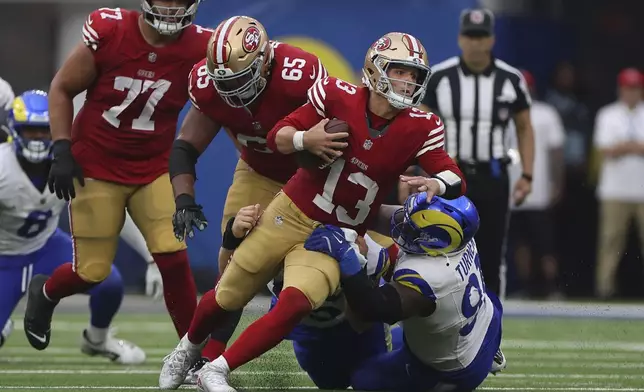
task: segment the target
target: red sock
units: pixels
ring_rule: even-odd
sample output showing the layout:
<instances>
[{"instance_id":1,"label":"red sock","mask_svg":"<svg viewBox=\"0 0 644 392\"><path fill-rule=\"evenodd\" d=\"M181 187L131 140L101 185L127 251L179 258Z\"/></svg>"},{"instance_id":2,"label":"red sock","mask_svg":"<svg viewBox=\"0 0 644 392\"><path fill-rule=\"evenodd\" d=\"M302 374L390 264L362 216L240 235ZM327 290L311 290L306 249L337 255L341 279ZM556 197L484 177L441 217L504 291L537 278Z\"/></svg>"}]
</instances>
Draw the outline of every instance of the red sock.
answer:
<instances>
[{"instance_id":1,"label":"red sock","mask_svg":"<svg viewBox=\"0 0 644 392\"><path fill-rule=\"evenodd\" d=\"M194 313L194 315L188 331L188 340L194 344L198 344L204 341L216 327L224 321L228 312L221 308L217 302L215 296L215 290L213 289L205 293L201 299ZM225 343L221 343L225 346Z\"/></svg>"},{"instance_id":2,"label":"red sock","mask_svg":"<svg viewBox=\"0 0 644 392\"><path fill-rule=\"evenodd\" d=\"M281 342L284 338L312 309L308 298L299 290L293 287L288 287L281 291L277 305L269 312L246 328L236 341L223 354L231 371L268 351Z\"/></svg>"},{"instance_id":3,"label":"red sock","mask_svg":"<svg viewBox=\"0 0 644 392\"><path fill-rule=\"evenodd\" d=\"M225 351L227 343L225 342L221 342L211 337L206 345L202 351L202 357L204 357L211 361L217 358Z\"/></svg>"},{"instance_id":4,"label":"red sock","mask_svg":"<svg viewBox=\"0 0 644 392\"><path fill-rule=\"evenodd\" d=\"M46 282L44 290L47 297L51 300L55 302L61 299L72 295L86 292L88 290L98 283L85 282L74 270L71 262L60 265L52 274Z\"/></svg>"},{"instance_id":5,"label":"red sock","mask_svg":"<svg viewBox=\"0 0 644 392\"><path fill-rule=\"evenodd\" d=\"M157 265L162 277L165 303L176 329L179 337L183 337L188 330L197 305L197 292L195 283L192 275L186 249L175 253L153 254L154 261Z\"/></svg>"}]
</instances>

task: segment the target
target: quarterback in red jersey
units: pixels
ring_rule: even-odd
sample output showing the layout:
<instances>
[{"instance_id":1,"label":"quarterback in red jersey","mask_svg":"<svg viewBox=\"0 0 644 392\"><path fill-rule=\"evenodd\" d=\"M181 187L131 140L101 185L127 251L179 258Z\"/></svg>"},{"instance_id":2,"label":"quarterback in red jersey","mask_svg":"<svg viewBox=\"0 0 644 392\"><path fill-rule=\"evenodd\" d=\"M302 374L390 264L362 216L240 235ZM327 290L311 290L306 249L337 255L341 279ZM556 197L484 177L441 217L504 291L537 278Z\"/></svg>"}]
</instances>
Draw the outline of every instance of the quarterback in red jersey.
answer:
<instances>
[{"instance_id":1,"label":"quarterback in red jersey","mask_svg":"<svg viewBox=\"0 0 644 392\"><path fill-rule=\"evenodd\" d=\"M142 233L162 275L166 305L179 335L186 333L196 306L196 290L190 269L185 244L174 239L171 221L174 210L171 186L167 172L169 154L176 131L178 116L188 99L188 75L193 65L203 57L212 31L192 24L200 0L142 0L142 12L102 8L91 13L82 29L83 42L75 48L51 83L49 109L53 139L53 162L49 177L49 187L60 199L70 200L69 213L74 249L74 262L61 266L49 277L34 277L30 285L24 323L27 337L32 346L41 350L49 345L51 318L56 304L62 298L85 291L108 276L117 248L119 233L124 223L126 208ZM84 106L73 121L73 98L84 90L88 92Z\"/></svg>"},{"instance_id":2,"label":"quarterback in red jersey","mask_svg":"<svg viewBox=\"0 0 644 392\"><path fill-rule=\"evenodd\" d=\"M190 75L189 93L192 104L182 126L170 157L170 174L175 194L177 211L174 222L176 234L181 240L185 234L192 235L193 225L199 227L205 220L196 204L194 193L195 167L197 159L223 126L240 148L241 153L226 200L220 229L224 238L227 226L242 207L258 204L264 209L298 168L293 155L283 155L266 147L266 135L277 122L307 102L307 92L315 82L325 79L327 72L320 60L314 55L287 44L269 40L268 34L260 22L247 16L234 16L221 22L211 37L206 58L194 66ZM205 358L214 359L222 353L242 314L240 310L212 334L211 345L201 353ZM230 255L224 242L219 259L219 272L224 271ZM182 379L178 377L160 378L160 387L176 386ZM219 350L210 351L215 345L219 341Z\"/></svg>"},{"instance_id":3,"label":"quarterback in red jersey","mask_svg":"<svg viewBox=\"0 0 644 392\"><path fill-rule=\"evenodd\" d=\"M248 327L242 334L219 358L203 367L199 376L199 385L203 391L235 391L228 384L229 372L274 347L307 314L318 307L338 288L340 275L337 263L323 255L317 255L305 250L303 244L315 227L322 223L330 223L364 232L372 223L385 195L396 185L400 175L412 164L417 163L432 177L402 178L432 195L454 198L464 194L465 184L458 168L443 148L443 124L438 116L413 108L422 102L430 73L426 52L418 40L407 34L390 32L379 40L368 50L363 69L365 87L357 87L338 79L328 77L318 82L309 91L309 102L278 123L270 132L267 139L268 148L287 154L306 149L334 163L325 168L299 169L263 213L257 225L237 249L215 289L215 295L202 299L188 334L191 340L177 350L195 350L193 343L201 340L205 331L222 323L231 312L241 308L273 277L283 260L284 268L284 285L276 306L267 314ZM323 128L330 117L348 122L350 134L337 133L348 138L348 147L340 152Z\"/></svg>"}]
</instances>

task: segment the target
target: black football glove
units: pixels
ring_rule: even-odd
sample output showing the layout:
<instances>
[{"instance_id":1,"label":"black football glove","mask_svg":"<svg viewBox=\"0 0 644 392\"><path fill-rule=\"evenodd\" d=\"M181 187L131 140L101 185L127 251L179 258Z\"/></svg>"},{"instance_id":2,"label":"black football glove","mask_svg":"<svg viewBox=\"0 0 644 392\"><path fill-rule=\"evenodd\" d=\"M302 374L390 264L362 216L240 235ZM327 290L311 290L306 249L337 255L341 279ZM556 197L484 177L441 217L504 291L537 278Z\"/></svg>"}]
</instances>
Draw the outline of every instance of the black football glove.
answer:
<instances>
[{"instance_id":1,"label":"black football glove","mask_svg":"<svg viewBox=\"0 0 644 392\"><path fill-rule=\"evenodd\" d=\"M62 139L54 142L52 148L53 158L48 179L48 185L50 192L55 193L58 198L68 201L76 197L74 181L76 178L81 186L85 185L82 169L73 157L71 149L71 141L67 139Z\"/></svg>"},{"instance_id":2,"label":"black football glove","mask_svg":"<svg viewBox=\"0 0 644 392\"><path fill-rule=\"evenodd\" d=\"M173 216L173 223L174 235L179 241L183 241L187 234L190 238L194 237L194 233L193 226L202 231L207 227L208 223L206 218L202 211L202 206L197 204L193 197L187 194L180 194L175 200L176 210Z\"/></svg>"}]
</instances>

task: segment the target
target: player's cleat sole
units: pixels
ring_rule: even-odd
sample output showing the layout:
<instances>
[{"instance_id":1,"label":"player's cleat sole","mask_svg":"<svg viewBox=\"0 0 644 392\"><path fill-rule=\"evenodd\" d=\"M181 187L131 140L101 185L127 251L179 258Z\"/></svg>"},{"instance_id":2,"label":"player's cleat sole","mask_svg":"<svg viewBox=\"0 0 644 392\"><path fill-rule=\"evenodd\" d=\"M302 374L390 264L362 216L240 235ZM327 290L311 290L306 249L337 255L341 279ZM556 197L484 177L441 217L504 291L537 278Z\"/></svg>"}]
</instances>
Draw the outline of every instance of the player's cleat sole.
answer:
<instances>
[{"instance_id":1,"label":"player's cleat sole","mask_svg":"<svg viewBox=\"0 0 644 392\"><path fill-rule=\"evenodd\" d=\"M88 337L86 329L82 332L81 345L81 352L89 356L99 356L107 358L116 363L127 365L136 365L144 363L146 359L146 354L141 348L126 340L116 339L111 331L104 342L98 343L92 342Z\"/></svg>"},{"instance_id":2,"label":"player's cleat sole","mask_svg":"<svg viewBox=\"0 0 644 392\"><path fill-rule=\"evenodd\" d=\"M24 319L24 332L31 346L38 350L43 350L48 347L50 342L51 330L51 321L55 307L57 303L49 300L44 296L43 287L48 278L46 275L37 275L32 278L28 290L27 302Z\"/></svg>"},{"instance_id":3,"label":"player's cleat sole","mask_svg":"<svg viewBox=\"0 0 644 392\"><path fill-rule=\"evenodd\" d=\"M505 357L503 353L499 347L494 357L490 372L494 375L504 370L507 366L507 362Z\"/></svg>"},{"instance_id":4,"label":"player's cleat sole","mask_svg":"<svg viewBox=\"0 0 644 392\"><path fill-rule=\"evenodd\" d=\"M211 361L207 358L203 357L199 359L189 371L184 381L184 385L196 385L199 373L203 366Z\"/></svg>"}]
</instances>

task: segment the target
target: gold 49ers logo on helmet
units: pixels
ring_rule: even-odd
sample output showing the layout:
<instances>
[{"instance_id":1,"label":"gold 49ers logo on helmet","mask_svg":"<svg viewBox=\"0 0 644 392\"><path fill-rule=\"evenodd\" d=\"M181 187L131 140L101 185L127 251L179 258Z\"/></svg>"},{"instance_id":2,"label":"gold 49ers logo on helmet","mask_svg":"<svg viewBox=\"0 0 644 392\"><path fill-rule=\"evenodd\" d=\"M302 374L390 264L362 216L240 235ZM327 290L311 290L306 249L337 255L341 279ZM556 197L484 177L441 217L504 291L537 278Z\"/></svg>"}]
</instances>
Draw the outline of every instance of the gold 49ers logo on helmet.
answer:
<instances>
[{"instance_id":1,"label":"gold 49ers logo on helmet","mask_svg":"<svg viewBox=\"0 0 644 392\"><path fill-rule=\"evenodd\" d=\"M257 50L259 46L261 39L261 33L259 29L255 26L251 26L244 32L243 43L243 48L246 53L251 53Z\"/></svg>"},{"instance_id":2,"label":"gold 49ers logo on helmet","mask_svg":"<svg viewBox=\"0 0 644 392\"><path fill-rule=\"evenodd\" d=\"M388 36L383 36L372 45L372 48L376 50L377 51L382 51L387 49L390 48L391 44L391 40Z\"/></svg>"}]
</instances>

